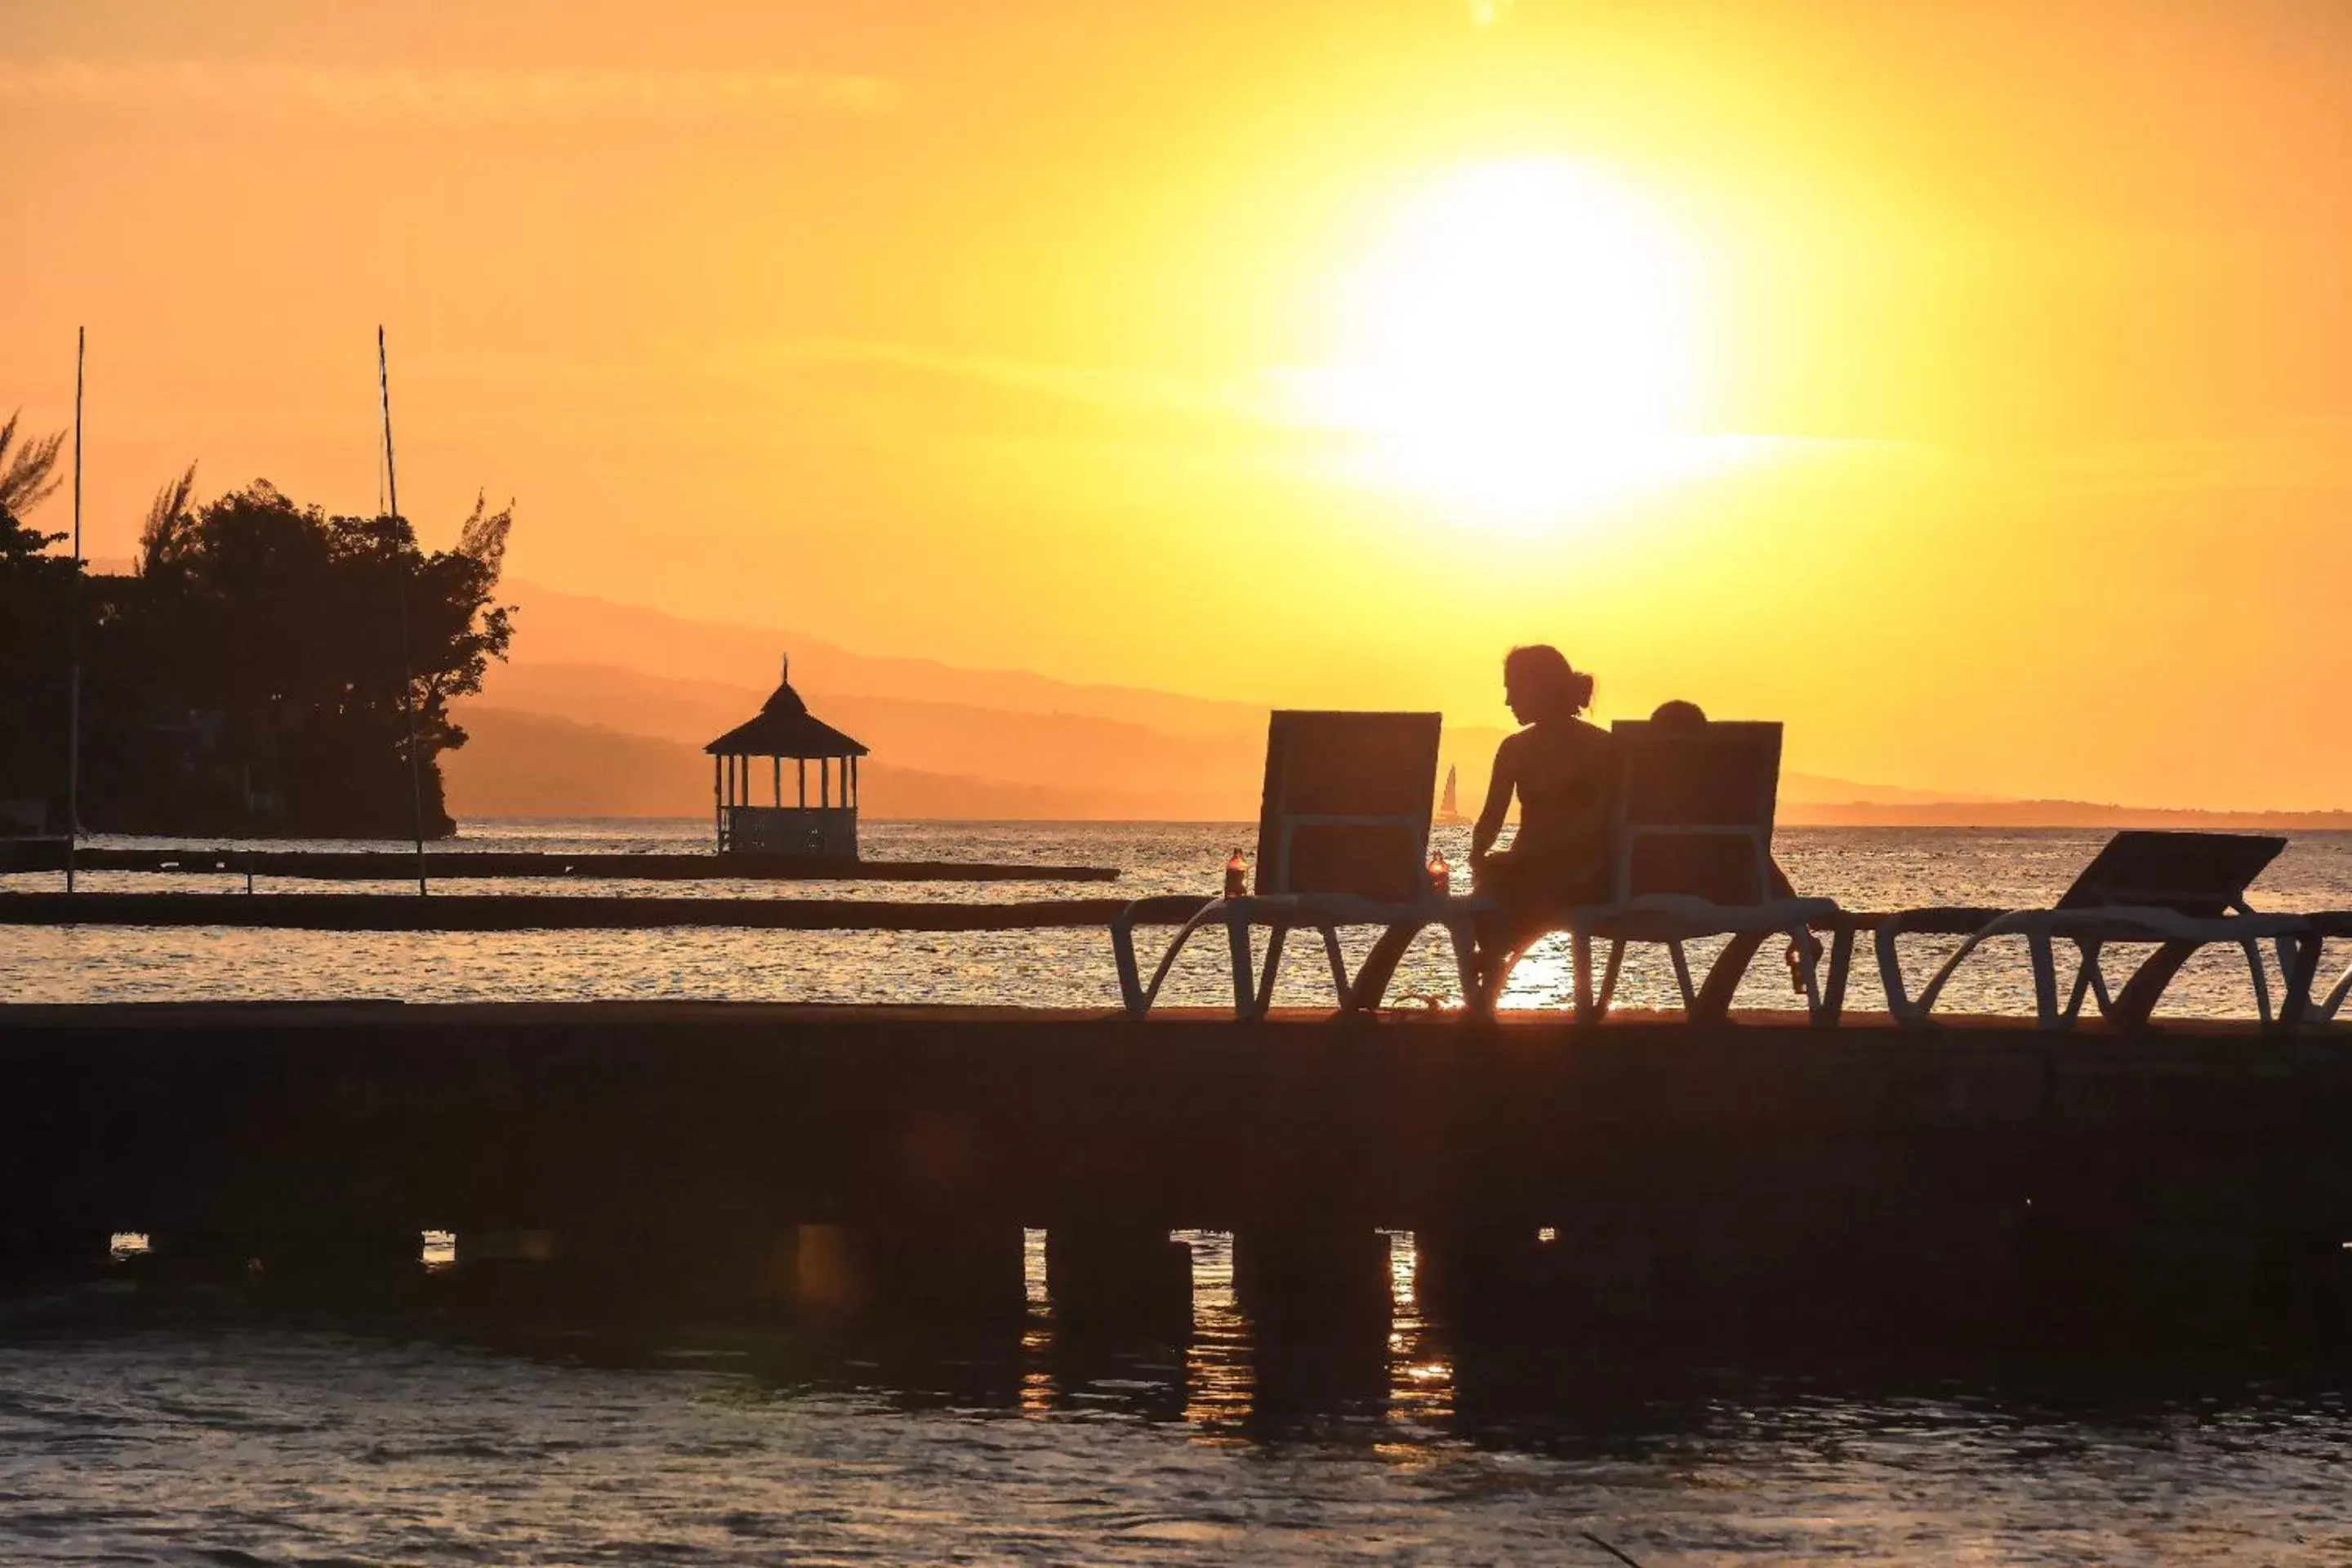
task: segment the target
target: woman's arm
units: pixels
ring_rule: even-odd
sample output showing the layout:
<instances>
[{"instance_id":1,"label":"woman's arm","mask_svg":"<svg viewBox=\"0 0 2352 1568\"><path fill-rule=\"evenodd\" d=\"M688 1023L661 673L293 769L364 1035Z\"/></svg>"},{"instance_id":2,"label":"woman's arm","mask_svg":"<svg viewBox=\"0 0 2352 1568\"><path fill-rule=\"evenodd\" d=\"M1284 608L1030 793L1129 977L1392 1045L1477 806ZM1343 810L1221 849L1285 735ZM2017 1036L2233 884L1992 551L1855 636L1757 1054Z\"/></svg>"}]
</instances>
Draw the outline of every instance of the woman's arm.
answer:
<instances>
[{"instance_id":1,"label":"woman's arm","mask_svg":"<svg viewBox=\"0 0 2352 1568\"><path fill-rule=\"evenodd\" d=\"M1486 800L1474 828L1470 858L1474 868L1486 858L1502 827L1516 787L1517 736L1506 737L1498 746L1491 774Z\"/></svg>"}]
</instances>

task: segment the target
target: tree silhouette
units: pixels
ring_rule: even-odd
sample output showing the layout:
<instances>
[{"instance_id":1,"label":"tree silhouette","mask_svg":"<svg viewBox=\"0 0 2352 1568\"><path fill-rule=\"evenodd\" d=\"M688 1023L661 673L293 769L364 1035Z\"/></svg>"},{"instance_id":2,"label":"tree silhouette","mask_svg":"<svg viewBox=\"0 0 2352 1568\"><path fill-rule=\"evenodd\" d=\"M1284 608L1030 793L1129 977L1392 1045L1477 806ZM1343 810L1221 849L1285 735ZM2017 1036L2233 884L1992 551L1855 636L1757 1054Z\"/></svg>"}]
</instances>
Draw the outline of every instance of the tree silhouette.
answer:
<instances>
[{"instance_id":1,"label":"tree silhouette","mask_svg":"<svg viewBox=\"0 0 2352 1568\"><path fill-rule=\"evenodd\" d=\"M158 490L142 522L133 574L87 579L82 818L100 831L404 837L413 824L403 679L415 704L427 835L449 833L436 758L467 741L448 705L478 690L490 660L504 656L513 636L513 609L494 598L513 516L478 499L453 550L424 552L405 518L334 516L292 500L263 479L198 505L194 465ZM64 702L72 562L43 552L56 539L21 525L13 510L2 513L0 652L12 677L0 695L0 797L47 797L57 822L66 743ZM52 489L58 438L18 445L14 419L0 428L0 497L27 506ZM403 610L409 622L407 668L403 669Z\"/></svg>"},{"instance_id":2,"label":"tree silhouette","mask_svg":"<svg viewBox=\"0 0 2352 1568\"><path fill-rule=\"evenodd\" d=\"M20 409L0 426L0 558L13 563L27 561L52 544L67 539L64 533L42 534L23 521L24 515L54 490L59 481L54 471L67 433L60 430L45 438L20 439L17 434L22 414Z\"/></svg>"}]
</instances>

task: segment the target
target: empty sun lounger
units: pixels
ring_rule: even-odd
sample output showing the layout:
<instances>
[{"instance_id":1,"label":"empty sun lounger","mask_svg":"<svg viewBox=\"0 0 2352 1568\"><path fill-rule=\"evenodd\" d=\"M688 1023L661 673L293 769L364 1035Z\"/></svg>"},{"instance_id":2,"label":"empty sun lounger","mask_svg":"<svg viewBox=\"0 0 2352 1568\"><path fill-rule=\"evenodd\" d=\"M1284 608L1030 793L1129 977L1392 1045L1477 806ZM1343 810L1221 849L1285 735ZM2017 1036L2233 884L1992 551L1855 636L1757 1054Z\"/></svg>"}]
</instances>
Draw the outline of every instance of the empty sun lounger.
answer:
<instances>
[{"instance_id":1,"label":"empty sun lounger","mask_svg":"<svg viewBox=\"0 0 2352 1568\"><path fill-rule=\"evenodd\" d=\"M2095 1001L2103 1016L2125 1026L2143 1026L2178 971L2199 948L2221 942L2237 945L2246 955L2260 1016L2266 1025L2275 1018L2261 947L2274 944L2292 1014L2305 1010L2319 951L2306 920L2295 915L2256 915L2245 902L2245 889L2285 846L2282 837L2204 832L2129 831L2116 834L2051 909L2004 911L1970 932L1915 998L1907 993L1897 948L1898 938L1923 926L1896 915L1874 930L1878 962L1890 1012L1902 1024L1925 1025L1955 972L1987 941L2011 935L2026 941L2032 961L2038 1022L2046 1030L2068 1027L2077 1021L2086 997ZM2102 966L2103 951L2114 943L2155 945L2119 991L2111 991ZM2060 1003L2053 943L2062 938L2074 942L2082 956L2070 995Z\"/></svg>"},{"instance_id":2,"label":"empty sun lounger","mask_svg":"<svg viewBox=\"0 0 2352 1568\"><path fill-rule=\"evenodd\" d=\"M1200 930L1220 925L1227 931L1236 1016L1260 1016L1268 1009L1287 933L1296 929L1320 933L1340 1008L1350 1006L1353 994L1336 931L1343 925L1444 924L1454 936L1458 963L1466 976L1473 946L1471 900L1440 900L1430 888L1425 869L1441 725L1439 714L1278 710L1270 721L1254 894L1213 901L1179 930L1146 984L1133 948L1134 905L1112 923L1111 935L1124 1005L1134 1014L1150 1010L1184 944ZM1263 972L1254 977L1250 930L1271 928Z\"/></svg>"},{"instance_id":3,"label":"empty sun lounger","mask_svg":"<svg viewBox=\"0 0 2352 1568\"><path fill-rule=\"evenodd\" d=\"M1780 934L1803 942L1812 921L1836 916L1833 900L1776 895L1770 852L1782 727L1771 722L1709 722L1697 725L1620 721L1612 726L1620 772L1613 829L1612 900L1605 904L1568 909L1512 934L1509 949L1487 966L1477 1003L1491 1007L1499 997L1511 969L1535 939L1563 930L1570 934L1578 1015L1597 1017L1610 1006L1625 947L1633 942L1658 942L1668 950L1686 1012L1695 1018L1723 1016L1741 974L1764 940ZM1841 944L1826 990L1807 965L1801 973L1810 1010L1818 1021L1831 1019L1846 948ZM1732 938L1704 987L1694 985L1684 944L1716 935ZM1596 939L1611 942L1609 961L1597 995L1591 983L1591 943Z\"/></svg>"}]
</instances>

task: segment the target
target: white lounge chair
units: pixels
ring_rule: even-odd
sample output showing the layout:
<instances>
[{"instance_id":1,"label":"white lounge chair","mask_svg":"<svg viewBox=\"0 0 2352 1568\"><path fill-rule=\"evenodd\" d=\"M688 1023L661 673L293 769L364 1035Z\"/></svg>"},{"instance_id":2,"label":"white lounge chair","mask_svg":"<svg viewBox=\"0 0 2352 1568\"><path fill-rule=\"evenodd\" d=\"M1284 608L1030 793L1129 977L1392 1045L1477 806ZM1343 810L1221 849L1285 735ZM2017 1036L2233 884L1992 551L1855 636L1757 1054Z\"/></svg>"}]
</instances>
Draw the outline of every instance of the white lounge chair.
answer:
<instances>
[{"instance_id":1,"label":"white lounge chair","mask_svg":"<svg viewBox=\"0 0 2352 1568\"><path fill-rule=\"evenodd\" d=\"M1915 998L1908 993L1896 943L1936 910L1893 916L1874 928L1877 959L1890 1012L1899 1023L1924 1026L1955 973L1985 942L2014 935L2027 943L2033 978L2037 1020L2043 1029L2064 1029L2078 1022L2085 999L2095 1000L2103 1016L2124 1026L2144 1026L2178 970L2201 947L2221 943L2239 946L2245 955L2261 1021L2276 1022L2262 946L2272 942L2286 985L2288 1014L2305 1013L2318 944L2302 916L2256 914L2245 902L2245 888L2286 845L2283 837L2200 832L2128 831L2115 835L2052 909L2003 911L1972 931ZM2119 990L2111 988L2102 967L2105 949L2117 944L2147 944L2155 947ZM2053 947L2060 939L2074 942L2082 956L2069 995L2060 1002Z\"/></svg>"},{"instance_id":2,"label":"white lounge chair","mask_svg":"<svg viewBox=\"0 0 2352 1568\"><path fill-rule=\"evenodd\" d=\"M1467 984L1474 950L1474 901L1439 898L1431 889L1425 868L1441 721L1439 714L1277 710L1271 716L1253 894L1213 900L1177 931L1147 984L1141 978L1133 935L1143 901L1124 909L1109 929L1124 1006L1134 1015L1150 1011L1182 949L1197 931L1223 926L1227 935L1236 1017L1262 1017L1269 1008L1286 937L1293 930L1313 930L1321 936L1339 1008L1349 1009L1355 997L1337 933L1341 925L1444 925L1454 937L1457 964ZM1258 926L1271 930L1262 972L1254 974L1250 931Z\"/></svg>"},{"instance_id":3,"label":"white lounge chair","mask_svg":"<svg viewBox=\"0 0 2352 1568\"><path fill-rule=\"evenodd\" d=\"M1717 1019L1727 1014L1739 978L1764 941L1779 935L1804 943L1813 921L1831 921L1839 913L1834 900L1779 894L1770 853L1781 736L1779 723L1620 721L1612 727L1620 773L1614 805L1612 899L1605 904L1568 908L1511 935L1509 948L1486 968L1473 1005L1488 1009L1498 1000L1511 971L1535 940L1563 931L1570 936L1576 1011L1580 1018L1598 1018L1611 1006L1627 944L1655 942L1667 949L1687 1016ZM1826 987L1808 963L1801 971L1810 1015L1818 1022L1833 1022L1852 937L1840 931ZM1694 984L1685 946L1689 941L1719 936L1731 938L1703 986ZM1612 944L1597 994L1591 984L1591 943L1598 939Z\"/></svg>"}]
</instances>

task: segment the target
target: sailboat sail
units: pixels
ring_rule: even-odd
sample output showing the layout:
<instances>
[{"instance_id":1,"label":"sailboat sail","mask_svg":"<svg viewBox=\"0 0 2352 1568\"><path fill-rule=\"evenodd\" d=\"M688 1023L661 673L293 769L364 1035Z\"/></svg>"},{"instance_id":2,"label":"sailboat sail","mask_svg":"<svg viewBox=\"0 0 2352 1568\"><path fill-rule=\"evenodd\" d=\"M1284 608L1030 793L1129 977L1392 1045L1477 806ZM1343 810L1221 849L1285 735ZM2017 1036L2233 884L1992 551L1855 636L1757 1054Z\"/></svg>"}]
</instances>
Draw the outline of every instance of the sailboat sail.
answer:
<instances>
[{"instance_id":1,"label":"sailboat sail","mask_svg":"<svg viewBox=\"0 0 2352 1568\"><path fill-rule=\"evenodd\" d=\"M1449 764L1444 783L1440 805L1440 815L1444 817L1455 817L1459 816L1457 795L1457 768Z\"/></svg>"}]
</instances>

